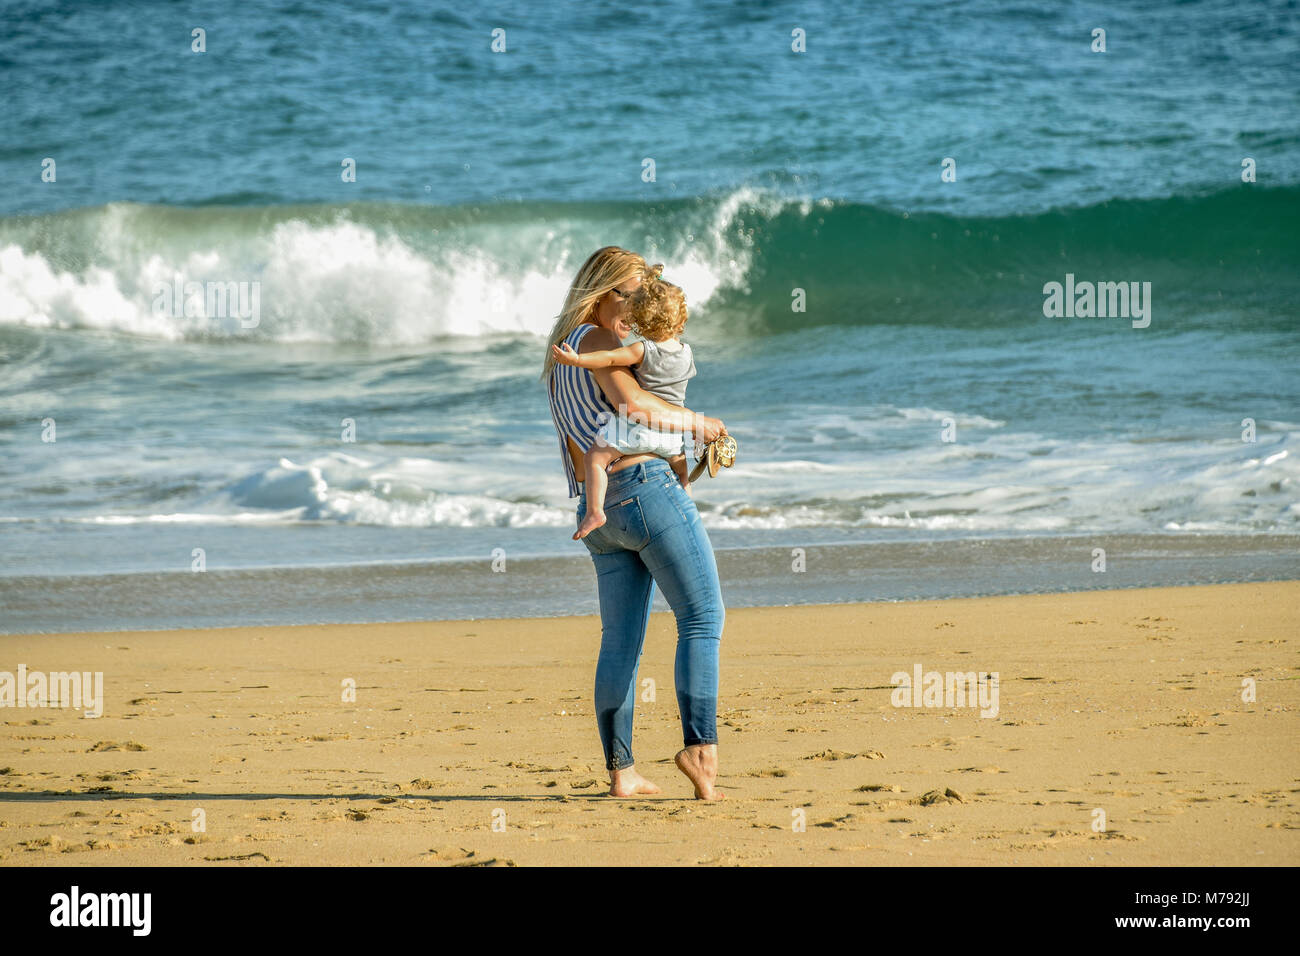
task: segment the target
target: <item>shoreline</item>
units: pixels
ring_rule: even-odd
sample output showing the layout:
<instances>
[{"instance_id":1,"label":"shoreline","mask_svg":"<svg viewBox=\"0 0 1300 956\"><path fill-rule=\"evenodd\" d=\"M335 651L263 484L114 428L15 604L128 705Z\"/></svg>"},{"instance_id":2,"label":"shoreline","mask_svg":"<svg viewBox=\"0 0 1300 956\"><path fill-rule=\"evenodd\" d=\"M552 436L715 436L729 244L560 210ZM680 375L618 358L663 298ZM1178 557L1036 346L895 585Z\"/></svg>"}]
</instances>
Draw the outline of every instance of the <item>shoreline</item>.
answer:
<instances>
[{"instance_id":1,"label":"shoreline","mask_svg":"<svg viewBox=\"0 0 1300 956\"><path fill-rule=\"evenodd\" d=\"M203 573L189 571L189 557L178 570L131 573L0 576L0 634L185 630L208 627L263 626L548 617L598 613L594 569L580 543L571 542L577 554L528 558L509 552L480 558L302 567L221 568L214 558ZM715 549L727 608L848 604L1266 581L1300 580L1300 535L1101 535L1097 536L953 538L922 541L842 541L792 546L786 543ZM1096 549L1105 550L1105 571L1097 571ZM667 611L662 595L656 594L654 608Z\"/></svg>"},{"instance_id":2,"label":"shoreline","mask_svg":"<svg viewBox=\"0 0 1300 956\"><path fill-rule=\"evenodd\" d=\"M375 620L325 621L284 624L229 624L95 630L33 631L11 633L0 630L0 641L8 639L104 636L127 637L137 634L143 635L165 633L184 635L207 632L328 627L412 626L440 624L450 625L489 622L560 622L568 620L600 619L598 612L562 613L525 616L500 616ZM942 597L917 596L880 601L840 601L781 604L739 605L726 609L752 611L801 609L870 607L877 605L904 606L934 603L1027 597L1073 597L1091 594L1135 591L1192 589L1208 587L1259 584L1300 584L1300 577L1240 581L1218 581L1211 584L1197 583L1163 585L1158 587L1146 585L1119 585L1073 590L969 594L960 593ZM662 605L662 595L656 590L653 616L671 615L671 609Z\"/></svg>"},{"instance_id":3,"label":"shoreline","mask_svg":"<svg viewBox=\"0 0 1300 956\"><path fill-rule=\"evenodd\" d=\"M1300 581L728 611L718 718L723 803L700 805L670 763L681 742L672 682L675 635L671 615L653 614L638 681L656 680L657 692L638 703L633 747L638 767L664 794L638 800L610 799L590 699L600 621L586 617L211 629L194 631L5 636L4 669L101 671L105 676L104 715L89 722L69 709L2 710L0 865L442 865L645 864L1052 865L1296 865L1300 860L1300 722L1294 644L1300 629ZM966 706L894 707L891 674L922 670L999 673L1000 693L995 717ZM340 700L345 678L355 682L356 702ZM205 830L192 830L193 811L203 810ZM1241 699L1246 679L1254 681L1255 701Z\"/></svg>"}]
</instances>

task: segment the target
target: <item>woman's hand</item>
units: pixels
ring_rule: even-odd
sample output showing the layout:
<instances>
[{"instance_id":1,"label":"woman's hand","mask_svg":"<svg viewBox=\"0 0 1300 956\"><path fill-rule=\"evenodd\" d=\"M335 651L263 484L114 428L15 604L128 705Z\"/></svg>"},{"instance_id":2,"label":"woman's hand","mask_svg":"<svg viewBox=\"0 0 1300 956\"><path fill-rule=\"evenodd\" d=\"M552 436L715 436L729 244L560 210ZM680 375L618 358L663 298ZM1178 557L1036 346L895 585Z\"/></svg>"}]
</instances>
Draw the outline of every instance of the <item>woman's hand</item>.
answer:
<instances>
[{"instance_id":1,"label":"woman's hand","mask_svg":"<svg viewBox=\"0 0 1300 956\"><path fill-rule=\"evenodd\" d=\"M578 355L566 341L552 346L552 357L559 363L571 366L578 366Z\"/></svg>"},{"instance_id":2,"label":"woman's hand","mask_svg":"<svg viewBox=\"0 0 1300 956\"><path fill-rule=\"evenodd\" d=\"M701 443L707 443L715 440L722 435L726 434L725 426L722 420L696 413L694 434L697 441Z\"/></svg>"}]
</instances>

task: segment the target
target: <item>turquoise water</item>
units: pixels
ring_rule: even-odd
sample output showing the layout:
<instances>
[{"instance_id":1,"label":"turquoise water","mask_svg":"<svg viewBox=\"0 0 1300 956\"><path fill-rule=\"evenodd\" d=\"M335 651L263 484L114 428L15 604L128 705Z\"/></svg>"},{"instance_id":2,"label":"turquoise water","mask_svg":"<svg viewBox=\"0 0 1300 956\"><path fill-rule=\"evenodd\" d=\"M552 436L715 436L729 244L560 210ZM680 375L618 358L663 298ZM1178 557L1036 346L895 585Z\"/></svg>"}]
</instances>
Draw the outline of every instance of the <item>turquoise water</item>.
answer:
<instances>
[{"instance_id":1,"label":"turquoise water","mask_svg":"<svg viewBox=\"0 0 1300 956\"><path fill-rule=\"evenodd\" d=\"M8 3L0 43L0 447L0 604L31 576L187 571L198 547L213 570L473 559L490 555L581 556L539 373L547 332L576 268L593 248L613 242L643 252L686 290L699 369L687 404L724 419L741 444L737 468L695 490L705 522L719 547L748 548L1091 535L1290 536L1300 532L1300 10L1295 3L1001 4L979 2L890 5L664 3L640 12L613 4L480 4L471 12L421 4L192 4ZM1046 316L1046 285L1149 282L1141 315ZM208 288L257 287L257 312L212 308ZM1093 28L1106 29L1107 52L1091 52ZM206 53L191 52L192 29L205 29ZM806 53L791 52L793 29L805 31Z\"/></svg>"}]
</instances>

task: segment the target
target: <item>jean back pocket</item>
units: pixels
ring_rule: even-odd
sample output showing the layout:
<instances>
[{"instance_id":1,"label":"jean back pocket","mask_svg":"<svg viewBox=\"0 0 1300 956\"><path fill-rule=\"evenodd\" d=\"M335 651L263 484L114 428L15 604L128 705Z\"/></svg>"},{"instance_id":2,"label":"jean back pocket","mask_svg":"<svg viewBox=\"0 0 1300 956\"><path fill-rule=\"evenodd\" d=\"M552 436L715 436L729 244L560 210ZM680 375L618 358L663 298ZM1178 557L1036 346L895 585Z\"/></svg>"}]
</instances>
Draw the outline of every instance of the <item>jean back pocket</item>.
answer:
<instances>
[{"instance_id":1,"label":"jean back pocket","mask_svg":"<svg viewBox=\"0 0 1300 956\"><path fill-rule=\"evenodd\" d=\"M603 554L621 550L639 551L648 544L650 537L637 494L619 499L605 508L606 523L581 539L592 553ZM576 519L580 525L586 511L580 508Z\"/></svg>"}]
</instances>

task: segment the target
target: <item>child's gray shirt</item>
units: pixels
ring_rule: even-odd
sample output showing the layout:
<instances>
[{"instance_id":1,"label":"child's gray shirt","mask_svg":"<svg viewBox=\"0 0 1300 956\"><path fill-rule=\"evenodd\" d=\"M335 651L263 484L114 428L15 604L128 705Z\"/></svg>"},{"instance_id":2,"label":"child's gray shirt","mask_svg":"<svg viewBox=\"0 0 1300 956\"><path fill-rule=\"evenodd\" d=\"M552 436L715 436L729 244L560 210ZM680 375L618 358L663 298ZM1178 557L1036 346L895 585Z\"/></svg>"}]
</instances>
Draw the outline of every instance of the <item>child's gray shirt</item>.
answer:
<instances>
[{"instance_id":1,"label":"child's gray shirt","mask_svg":"<svg viewBox=\"0 0 1300 956\"><path fill-rule=\"evenodd\" d=\"M671 350L670 346L677 343L670 341L662 345L633 332L620 342L625 346L637 341L642 342L644 347L643 361L632 368L643 388L672 404L683 406L687 383L697 373L690 344L680 341L681 349Z\"/></svg>"}]
</instances>

